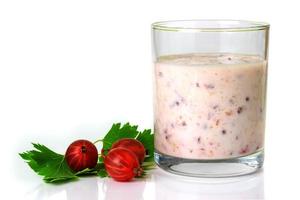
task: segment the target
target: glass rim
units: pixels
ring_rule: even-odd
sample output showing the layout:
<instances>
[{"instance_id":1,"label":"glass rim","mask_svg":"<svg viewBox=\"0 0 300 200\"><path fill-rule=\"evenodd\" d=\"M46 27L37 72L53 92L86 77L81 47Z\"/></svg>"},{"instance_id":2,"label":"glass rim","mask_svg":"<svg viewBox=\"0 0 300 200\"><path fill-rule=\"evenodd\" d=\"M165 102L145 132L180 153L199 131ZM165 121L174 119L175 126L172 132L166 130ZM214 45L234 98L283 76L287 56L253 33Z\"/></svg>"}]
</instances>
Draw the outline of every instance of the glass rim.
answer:
<instances>
[{"instance_id":1,"label":"glass rim","mask_svg":"<svg viewBox=\"0 0 300 200\"><path fill-rule=\"evenodd\" d=\"M193 19L191 20L178 20L162 21L154 22L151 26L153 30L164 31L169 31L176 32L180 31L187 32L242 32L251 31L268 30L271 24L264 22L253 21L245 20L219 19ZM215 25L219 23L224 25L226 26L212 26L215 22ZM193 23L195 25L191 26L186 24L190 23L189 24ZM210 25L211 26L204 26L205 23ZM195 26L196 22L197 23L199 24Z\"/></svg>"}]
</instances>

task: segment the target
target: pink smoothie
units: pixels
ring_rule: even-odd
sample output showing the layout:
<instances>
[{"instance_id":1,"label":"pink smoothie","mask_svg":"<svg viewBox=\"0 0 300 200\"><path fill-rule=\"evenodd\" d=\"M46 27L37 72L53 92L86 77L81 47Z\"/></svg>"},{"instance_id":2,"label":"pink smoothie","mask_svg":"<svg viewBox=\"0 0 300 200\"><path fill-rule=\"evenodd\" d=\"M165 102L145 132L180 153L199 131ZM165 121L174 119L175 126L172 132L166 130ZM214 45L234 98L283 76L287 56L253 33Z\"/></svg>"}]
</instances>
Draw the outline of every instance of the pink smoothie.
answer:
<instances>
[{"instance_id":1,"label":"pink smoothie","mask_svg":"<svg viewBox=\"0 0 300 200\"><path fill-rule=\"evenodd\" d=\"M266 61L257 56L233 54L185 54L160 57L155 65L155 149L160 153L177 157L197 159L221 159L248 155L263 149L264 141L265 113L266 67Z\"/></svg>"}]
</instances>

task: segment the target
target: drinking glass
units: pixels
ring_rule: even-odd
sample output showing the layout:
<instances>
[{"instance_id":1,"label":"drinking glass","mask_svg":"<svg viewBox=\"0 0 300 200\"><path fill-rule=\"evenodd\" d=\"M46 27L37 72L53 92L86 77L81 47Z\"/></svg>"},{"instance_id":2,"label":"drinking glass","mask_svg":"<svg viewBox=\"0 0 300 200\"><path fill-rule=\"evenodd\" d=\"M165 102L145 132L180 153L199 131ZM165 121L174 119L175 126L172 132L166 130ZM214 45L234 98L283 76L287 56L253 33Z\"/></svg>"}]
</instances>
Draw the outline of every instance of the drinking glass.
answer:
<instances>
[{"instance_id":1,"label":"drinking glass","mask_svg":"<svg viewBox=\"0 0 300 200\"><path fill-rule=\"evenodd\" d=\"M154 63L154 122L155 144L155 161L159 167L172 173L189 176L212 177L222 177L242 175L254 172L262 167L264 158L264 142L266 103L266 91L268 46L269 24L261 22L230 20L183 20L158 22L152 24L152 32Z\"/></svg>"}]
</instances>

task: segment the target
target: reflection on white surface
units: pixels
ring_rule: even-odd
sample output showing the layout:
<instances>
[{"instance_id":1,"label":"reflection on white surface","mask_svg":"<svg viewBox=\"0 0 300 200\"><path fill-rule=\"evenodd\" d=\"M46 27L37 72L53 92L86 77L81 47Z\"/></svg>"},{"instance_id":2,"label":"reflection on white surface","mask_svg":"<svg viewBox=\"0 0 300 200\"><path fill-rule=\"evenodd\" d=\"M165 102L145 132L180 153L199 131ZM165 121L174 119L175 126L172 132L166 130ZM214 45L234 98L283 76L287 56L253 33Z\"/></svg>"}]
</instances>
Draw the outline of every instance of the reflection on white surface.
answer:
<instances>
[{"instance_id":1,"label":"reflection on white surface","mask_svg":"<svg viewBox=\"0 0 300 200\"><path fill-rule=\"evenodd\" d=\"M263 171L250 175L232 178L192 178L173 175L166 173L161 170L157 170L153 173L153 177L155 184L155 193L156 200L184 200L182 199L190 200L203 199L207 200L234 199L264 199L264 176Z\"/></svg>"},{"instance_id":2,"label":"reflection on white surface","mask_svg":"<svg viewBox=\"0 0 300 200\"><path fill-rule=\"evenodd\" d=\"M105 198L103 199L108 200L143 200L143 195L146 184L146 180L143 180L139 179L135 181L129 182L118 182L114 181L111 179L105 179L103 183L103 190Z\"/></svg>"},{"instance_id":3,"label":"reflection on white surface","mask_svg":"<svg viewBox=\"0 0 300 200\"><path fill-rule=\"evenodd\" d=\"M263 171L251 175L232 178L192 178L174 175L165 172L159 169L153 171L148 179L140 179L130 182L118 182L114 181L110 178L104 178L90 177L82 178L78 181L71 182L66 184L62 184L56 185L43 183L34 188L29 191L24 199L45 200L81 200L85 199L92 200L197 200L195 199L214 200L230 199L237 200L245 200L249 199L253 200L264 199L264 176Z\"/></svg>"},{"instance_id":4,"label":"reflection on white surface","mask_svg":"<svg viewBox=\"0 0 300 200\"><path fill-rule=\"evenodd\" d=\"M81 200L85 199L94 200L98 200L99 191L98 190L98 182L99 178L95 177L91 177L89 178L83 178L79 181L76 181L65 184L45 184L43 183L40 185L27 195L27 198L38 200L42 200L46 199L49 200L53 199L58 200Z\"/></svg>"},{"instance_id":5,"label":"reflection on white surface","mask_svg":"<svg viewBox=\"0 0 300 200\"><path fill-rule=\"evenodd\" d=\"M87 178L82 178L78 181L55 185L56 184L48 184L42 183L32 190L26 195L25 199L43 200L45 199L50 200L82 200L86 199L91 200L96 200L100 199L109 200L143 200L143 194L146 184L146 180L140 179L130 182L116 182L109 178L102 179L95 177L85 177Z\"/></svg>"},{"instance_id":6,"label":"reflection on white surface","mask_svg":"<svg viewBox=\"0 0 300 200\"><path fill-rule=\"evenodd\" d=\"M67 200L80 200L85 199L94 200L98 200L98 179L94 177L93 178L85 179L83 179L79 181L77 181L69 185L70 184L64 184L66 185L65 188Z\"/></svg>"}]
</instances>

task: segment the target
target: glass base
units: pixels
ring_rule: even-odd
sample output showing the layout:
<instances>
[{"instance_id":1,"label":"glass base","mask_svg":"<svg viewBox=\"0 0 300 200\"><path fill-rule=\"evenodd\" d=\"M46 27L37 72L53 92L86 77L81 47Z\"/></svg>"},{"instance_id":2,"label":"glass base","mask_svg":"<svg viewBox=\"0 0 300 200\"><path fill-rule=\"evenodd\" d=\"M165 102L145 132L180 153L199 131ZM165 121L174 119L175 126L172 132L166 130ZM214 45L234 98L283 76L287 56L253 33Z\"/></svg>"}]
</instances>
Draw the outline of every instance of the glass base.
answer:
<instances>
[{"instance_id":1,"label":"glass base","mask_svg":"<svg viewBox=\"0 0 300 200\"><path fill-rule=\"evenodd\" d=\"M195 177L228 177L244 175L256 172L258 170L263 166L264 154L263 150L254 153L246 156L232 158L226 159L206 160L196 159L188 159L176 157L171 156L163 154L157 151L155 153L155 161L159 167L168 172L180 175Z\"/></svg>"}]
</instances>

